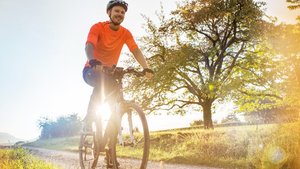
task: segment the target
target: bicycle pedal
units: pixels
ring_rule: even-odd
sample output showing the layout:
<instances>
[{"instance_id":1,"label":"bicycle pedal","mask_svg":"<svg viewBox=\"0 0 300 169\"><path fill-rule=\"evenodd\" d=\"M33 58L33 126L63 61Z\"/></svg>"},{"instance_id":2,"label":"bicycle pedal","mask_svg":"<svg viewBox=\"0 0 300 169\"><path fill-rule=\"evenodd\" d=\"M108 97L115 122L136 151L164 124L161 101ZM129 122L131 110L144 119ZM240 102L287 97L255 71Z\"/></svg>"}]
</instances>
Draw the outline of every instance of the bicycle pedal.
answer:
<instances>
[{"instance_id":1,"label":"bicycle pedal","mask_svg":"<svg viewBox=\"0 0 300 169\"><path fill-rule=\"evenodd\" d=\"M113 168L113 165L111 164L106 164L106 167L109 168Z\"/></svg>"},{"instance_id":2,"label":"bicycle pedal","mask_svg":"<svg viewBox=\"0 0 300 169\"><path fill-rule=\"evenodd\" d=\"M109 168L113 168L113 164L109 163L111 164L106 164L106 167ZM120 167L120 163L118 162L117 161L117 166Z\"/></svg>"}]
</instances>

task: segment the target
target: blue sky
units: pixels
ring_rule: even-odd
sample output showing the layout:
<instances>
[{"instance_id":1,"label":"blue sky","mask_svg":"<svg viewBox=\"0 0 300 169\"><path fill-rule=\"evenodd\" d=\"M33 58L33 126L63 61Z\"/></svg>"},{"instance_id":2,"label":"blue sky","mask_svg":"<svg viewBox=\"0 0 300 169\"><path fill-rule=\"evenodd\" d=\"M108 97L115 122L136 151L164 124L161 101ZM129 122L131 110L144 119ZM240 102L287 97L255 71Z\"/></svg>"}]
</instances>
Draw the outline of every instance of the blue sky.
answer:
<instances>
[{"instance_id":1,"label":"blue sky","mask_svg":"<svg viewBox=\"0 0 300 169\"><path fill-rule=\"evenodd\" d=\"M26 139L36 138L39 134L37 126L37 120L41 117L47 117L54 118L72 113L77 113L81 116L84 116L89 97L91 92L91 88L83 82L81 75L82 68L86 59L84 49L87 34L91 25L99 21L107 20L105 9L107 0L99 0L0 0L0 75L1 79L0 88L0 132L7 132L19 138ZM142 13L152 18L155 18L155 11L159 9L160 1L158 0L145 1L141 0L126 0L129 4L129 10L124 21L123 26L128 27L136 38L141 36L144 32L142 26L144 22L140 14ZM282 21L289 23L294 22L295 15L300 15L300 11L288 11L283 0L277 0L267 6L267 11L269 15L276 16ZM166 13L175 8L175 0L164 0L162 4L165 8ZM182 125L187 124L193 119L200 117L199 114L181 118L184 121L175 125ZM158 128L156 124L149 124L154 128ZM285 14L293 14L291 19ZM157 124L163 125L156 119Z\"/></svg>"}]
</instances>

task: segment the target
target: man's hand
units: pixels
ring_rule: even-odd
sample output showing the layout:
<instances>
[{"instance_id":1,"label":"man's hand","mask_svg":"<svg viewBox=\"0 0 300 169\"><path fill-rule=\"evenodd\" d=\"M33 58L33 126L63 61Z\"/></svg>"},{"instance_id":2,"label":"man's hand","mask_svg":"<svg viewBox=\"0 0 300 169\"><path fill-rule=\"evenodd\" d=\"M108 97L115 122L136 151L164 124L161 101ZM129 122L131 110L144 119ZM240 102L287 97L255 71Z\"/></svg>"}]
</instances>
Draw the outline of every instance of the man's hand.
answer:
<instances>
[{"instance_id":1,"label":"man's hand","mask_svg":"<svg viewBox=\"0 0 300 169\"><path fill-rule=\"evenodd\" d=\"M154 71L148 68L144 68L143 72L145 73L145 77L148 79L151 79L154 75Z\"/></svg>"},{"instance_id":2,"label":"man's hand","mask_svg":"<svg viewBox=\"0 0 300 169\"><path fill-rule=\"evenodd\" d=\"M103 73L103 65L97 65L93 67L93 70L98 73Z\"/></svg>"},{"instance_id":3,"label":"man's hand","mask_svg":"<svg viewBox=\"0 0 300 169\"><path fill-rule=\"evenodd\" d=\"M151 73L146 73L145 76L147 79L152 79L153 76L155 76Z\"/></svg>"},{"instance_id":4,"label":"man's hand","mask_svg":"<svg viewBox=\"0 0 300 169\"><path fill-rule=\"evenodd\" d=\"M98 73L102 73L103 69L103 66L101 62L95 59L91 59L90 61L89 59L89 63L93 70Z\"/></svg>"}]
</instances>

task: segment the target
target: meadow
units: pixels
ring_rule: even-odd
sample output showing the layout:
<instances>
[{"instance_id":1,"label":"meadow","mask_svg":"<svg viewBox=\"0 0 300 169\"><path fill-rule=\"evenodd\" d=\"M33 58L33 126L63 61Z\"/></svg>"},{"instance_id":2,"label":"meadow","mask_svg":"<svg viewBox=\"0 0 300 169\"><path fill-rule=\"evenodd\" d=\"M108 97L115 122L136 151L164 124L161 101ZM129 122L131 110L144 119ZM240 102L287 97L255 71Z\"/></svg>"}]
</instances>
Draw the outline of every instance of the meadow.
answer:
<instances>
[{"instance_id":1,"label":"meadow","mask_svg":"<svg viewBox=\"0 0 300 169\"><path fill-rule=\"evenodd\" d=\"M295 123L279 124L251 125L247 126L218 127L213 130L194 129L180 130L174 130L158 132L151 132L150 136L151 140L150 160L167 162L172 163L177 163L197 165L201 165L235 169L296 169L300 168L300 122ZM77 151L78 147L79 137L73 137L69 138L63 138L44 140L38 140L27 145L45 148L72 151ZM128 157L128 150L125 149L123 155ZM137 156L138 152L131 152L131 156Z\"/></svg>"}]
</instances>

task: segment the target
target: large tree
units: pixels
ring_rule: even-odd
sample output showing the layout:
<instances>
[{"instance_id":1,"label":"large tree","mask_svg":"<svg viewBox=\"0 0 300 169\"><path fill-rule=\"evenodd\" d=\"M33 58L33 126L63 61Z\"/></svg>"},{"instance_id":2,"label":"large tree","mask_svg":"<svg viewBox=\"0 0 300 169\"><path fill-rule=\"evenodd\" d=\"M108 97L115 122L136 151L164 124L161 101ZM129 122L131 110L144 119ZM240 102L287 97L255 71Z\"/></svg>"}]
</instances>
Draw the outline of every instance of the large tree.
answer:
<instances>
[{"instance_id":1,"label":"large tree","mask_svg":"<svg viewBox=\"0 0 300 169\"><path fill-rule=\"evenodd\" d=\"M155 77L151 82L151 84L139 83L137 90L143 92L143 96L139 93L135 96L141 99L145 105L150 105L151 110L171 110L178 113L185 113L185 107L192 108L203 111L204 124L205 128L213 128L212 117L212 108L215 101L224 100L235 94L239 91L246 93L245 88L258 89L265 88L267 81L264 77L267 76L268 58L262 51L264 45L258 45L263 36L264 26L266 25L262 19L264 14L261 8L264 4L253 0L189 0L177 5L177 9L172 12L170 17L166 18L162 12L159 16L160 23L157 25L151 20L145 17L147 21L146 28L149 34L142 39L146 45L145 48L151 56L150 63L156 72Z\"/></svg>"}]
</instances>

